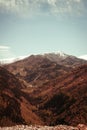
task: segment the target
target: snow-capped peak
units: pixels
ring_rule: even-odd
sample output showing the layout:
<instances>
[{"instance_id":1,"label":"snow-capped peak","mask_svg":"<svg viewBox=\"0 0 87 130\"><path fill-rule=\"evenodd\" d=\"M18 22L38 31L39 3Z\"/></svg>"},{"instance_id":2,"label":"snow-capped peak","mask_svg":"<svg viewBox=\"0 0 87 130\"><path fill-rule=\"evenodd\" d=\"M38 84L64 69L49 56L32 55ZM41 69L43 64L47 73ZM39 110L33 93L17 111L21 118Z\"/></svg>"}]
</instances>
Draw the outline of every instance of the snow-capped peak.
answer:
<instances>
[{"instance_id":1,"label":"snow-capped peak","mask_svg":"<svg viewBox=\"0 0 87 130\"><path fill-rule=\"evenodd\" d=\"M55 58L59 57L65 59L68 55L62 52L63 51L60 51L51 53L46 53L42 56L48 57L46 58L52 57L50 58Z\"/></svg>"},{"instance_id":2,"label":"snow-capped peak","mask_svg":"<svg viewBox=\"0 0 87 130\"><path fill-rule=\"evenodd\" d=\"M78 58L82 59L87 60L87 55L85 55L78 57Z\"/></svg>"},{"instance_id":3,"label":"snow-capped peak","mask_svg":"<svg viewBox=\"0 0 87 130\"><path fill-rule=\"evenodd\" d=\"M66 54L61 51L57 51L59 52L55 54L58 54L62 57L67 57L67 54Z\"/></svg>"},{"instance_id":4,"label":"snow-capped peak","mask_svg":"<svg viewBox=\"0 0 87 130\"><path fill-rule=\"evenodd\" d=\"M55 52L51 53L45 53L41 55L41 56L46 58L50 60L51 61L52 61L56 62L54 61L58 62L67 58L68 55L67 55L60 51L56 52L55 54Z\"/></svg>"}]
</instances>

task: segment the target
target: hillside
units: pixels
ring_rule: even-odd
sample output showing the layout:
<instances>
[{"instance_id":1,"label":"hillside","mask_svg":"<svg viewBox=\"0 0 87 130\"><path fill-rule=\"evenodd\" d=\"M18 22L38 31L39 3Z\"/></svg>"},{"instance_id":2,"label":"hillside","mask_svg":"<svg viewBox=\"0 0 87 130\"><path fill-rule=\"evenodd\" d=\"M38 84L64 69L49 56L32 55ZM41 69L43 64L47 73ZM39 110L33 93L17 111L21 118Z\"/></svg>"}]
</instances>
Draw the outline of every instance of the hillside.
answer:
<instances>
[{"instance_id":1,"label":"hillside","mask_svg":"<svg viewBox=\"0 0 87 130\"><path fill-rule=\"evenodd\" d=\"M24 59L20 61L10 64L9 64L5 66L6 68L7 69L17 77L28 87L36 86L40 86L53 79L55 79L55 77L58 77L70 71L74 68L80 65L87 63L87 61L79 59L73 56L67 55L63 53L62 54L58 53L59 54L51 53L47 53L49 54L39 55L31 55L31 56Z\"/></svg>"},{"instance_id":2,"label":"hillside","mask_svg":"<svg viewBox=\"0 0 87 130\"><path fill-rule=\"evenodd\" d=\"M66 125L75 125L75 126L80 123L87 124L87 87L87 65L84 65L75 69L71 72L60 77L61 78L56 78L56 79L49 82L45 85L38 88L33 88L32 92L29 92L30 96L31 94L32 104L36 105L38 109L39 110L35 112L38 113L38 114L46 124L47 125L68 124Z\"/></svg>"},{"instance_id":3,"label":"hillside","mask_svg":"<svg viewBox=\"0 0 87 130\"><path fill-rule=\"evenodd\" d=\"M13 75L6 70L4 68L0 67L0 126L9 126L17 124L31 124L33 123L38 124L42 124L39 118L33 111L36 109L35 107L31 105L27 99L26 94L21 91L22 88L24 88L24 85L20 83L18 79Z\"/></svg>"},{"instance_id":4,"label":"hillside","mask_svg":"<svg viewBox=\"0 0 87 130\"><path fill-rule=\"evenodd\" d=\"M79 124L83 124L87 125L87 100L86 102L87 96L87 61L83 60L81 60L72 56L63 55L57 56L59 55L50 54L46 54L44 55L37 55L35 56L33 55L20 61L10 64L3 66L6 68L10 71L11 72L9 72L3 68L1 68L1 74L0 76L1 80L0 87L3 88L3 91L0 91L1 95L1 112L2 118L1 116L0 120L2 126L4 121L8 122L8 124L34 124L49 125L54 126L59 124L76 126ZM7 115L4 111L8 112L7 111L8 106L8 101L9 103L12 97L12 102L10 103L9 108L11 112ZM8 98L4 99L3 100L3 95L8 96ZM18 121L16 123L13 119L13 117L15 117L16 121L18 117ZM17 107L15 108L14 104L18 104L18 109ZM14 115L14 107L16 111ZM14 86L14 88L13 89L10 87ZM7 104L5 108L5 105L2 104ZM6 91L5 87L7 87ZM12 72L13 74L9 73ZM5 93L2 92L4 91ZM12 115L10 114L13 113Z\"/></svg>"}]
</instances>

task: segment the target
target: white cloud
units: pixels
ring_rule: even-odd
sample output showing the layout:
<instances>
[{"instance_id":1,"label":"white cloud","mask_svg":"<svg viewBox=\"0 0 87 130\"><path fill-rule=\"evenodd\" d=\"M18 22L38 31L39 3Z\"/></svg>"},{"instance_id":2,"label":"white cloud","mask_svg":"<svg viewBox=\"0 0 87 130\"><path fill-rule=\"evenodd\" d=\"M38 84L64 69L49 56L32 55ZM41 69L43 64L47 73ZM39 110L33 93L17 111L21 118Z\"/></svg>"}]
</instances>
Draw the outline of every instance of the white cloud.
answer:
<instances>
[{"instance_id":1,"label":"white cloud","mask_svg":"<svg viewBox=\"0 0 87 130\"><path fill-rule=\"evenodd\" d=\"M25 0L23 3L23 0L0 0L0 5L1 9L7 12L15 12L16 13L24 11L24 7L25 8L27 3L25 2L28 0Z\"/></svg>"},{"instance_id":2,"label":"white cloud","mask_svg":"<svg viewBox=\"0 0 87 130\"><path fill-rule=\"evenodd\" d=\"M1 46L0 44L0 50L5 50L3 49L7 50L11 47L5 46Z\"/></svg>"},{"instance_id":3,"label":"white cloud","mask_svg":"<svg viewBox=\"0 0 87 130\"><path fill-rule=\"evenodd\" d=\"M6 46L0 45L0 59L6 59L15 57L12 51L11 52L11 48L8 46Z\"/></svg>"},{"instance_id":4,"label":"white cloud","mask_svg":"<svg viewBox=\"0 0 87 130\"><path fill-rule=\"evenodd\" d=\"M81 12L84 8L83 4L84 2L84 0L0 0L0 9L3 11L8 12L12 12L21 14L25 14L27 13L29 15L35 13L39 14L42 13L58 13L56 14L61 13L74 13L72 12L76 13L77 11L77 13Z\"/></svg>"},{"instance_id":5,"label":"white cloud","mask_svg":"<svg viewBox=\"0 0 87 130\"><path fill-rule=\"evenodd\" d=\"M82 59L87 60L87 55L85 55L78 57L78 58Z\"/></svg>"}]
</instances>

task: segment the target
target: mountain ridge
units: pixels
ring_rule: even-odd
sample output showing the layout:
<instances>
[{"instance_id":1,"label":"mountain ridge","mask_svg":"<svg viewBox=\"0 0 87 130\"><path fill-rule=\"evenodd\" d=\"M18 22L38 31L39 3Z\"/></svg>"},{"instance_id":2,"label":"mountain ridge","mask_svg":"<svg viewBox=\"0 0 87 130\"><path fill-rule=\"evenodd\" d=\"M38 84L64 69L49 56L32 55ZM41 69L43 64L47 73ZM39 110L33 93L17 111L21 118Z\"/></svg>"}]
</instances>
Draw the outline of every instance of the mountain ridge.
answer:
<instances>
[{"instance_id":1,"label":"mountain ridge","mask_svg":"<svg viewBox=\"0 0 87 130\"><path fill-rule=\"evenodd\" d=\"M68 57L79 58L80 59L87 60L87 55L82 56L78 57L77 56L69 55L61 51L57 51L59 52L54 52L50 53L52 52L48 53L36 54L32 55L34 54L25 56L19 56L16 58L10 58L4 59L0 59L0 63L3 65L4 64L8 64L16 62L22 60L31 56L41 56L49 59L53 61L53 58L55 62L55 60L57 57L57 56L63 59L67 58Z\"/></svg>"},{"instance_id":2,"label":"mountain ridge","mask_svg":"<svg viewBox=\"0 0 87 130\"><path fill-rule=\"evenodd\" d=\"M4 65L6 69L7 69L17 77L25 83L25 85L30 86L37 86L37 85L39 86L46 82L47 82L53 78L57 77L58 76L62 75L70 71L74 68L80 65L87 63L87 61L76 58L76 57L64 54L65 53L61 54L64 56L61 56L59 52L59 54L49 53L51 54L46 53L48 54L40 55L32 55L20 61L17 61L17 62L6 65Z\"/></svg>"},{"instance_id":3,"label":"mountain ridge","mask_svg":"<svg viewBox=\"0 0 87 130\"><path fill-rule=\"evenodd\" d=\"M13 103L13 107L11 104L8 109L11 109L11 114L14 110L15 98L19 107L18 108L17 112L19 113L19 117L21 117L22 123L31 124L49 125L54 126L59 124L76 126L79 124L83 124L87 125L87 100L86 102L87 96L87 61L79 59L75 57L71 56L61 58L57 56L57 55L53 57L54 54L48 55L50 54L45 54L45 57L41 55L32 55L20 61L10 64L2 66L9 71L7 71L4 73L0 73L1 82L0 87L5 91L5 95L7 93L12 96L13 96L12 103L11 100L9 97L7 102L11 102L10 104ZM6 111L3 104L2 95L1 97L2 102L1 107L2 105L5 111ZM5 90L5 84L7 84L8 89ZM0 112L2 113L2 117L4 117L4 113L2 112L3 108ZM5 122L6 121L2 118L1 117L1 122ZM12 90L11 88L12 86L16 87ZM14 117L16 118L13 113L12 118ZM21 85L18 85L18 81L19 83ZM1 92L1 96L2 94L3 95L2 91ZM7 75L11 75L11 77L9 76ZM4 84L4 80L5 78L5 82Z\"/></svg>"}]
</instances>

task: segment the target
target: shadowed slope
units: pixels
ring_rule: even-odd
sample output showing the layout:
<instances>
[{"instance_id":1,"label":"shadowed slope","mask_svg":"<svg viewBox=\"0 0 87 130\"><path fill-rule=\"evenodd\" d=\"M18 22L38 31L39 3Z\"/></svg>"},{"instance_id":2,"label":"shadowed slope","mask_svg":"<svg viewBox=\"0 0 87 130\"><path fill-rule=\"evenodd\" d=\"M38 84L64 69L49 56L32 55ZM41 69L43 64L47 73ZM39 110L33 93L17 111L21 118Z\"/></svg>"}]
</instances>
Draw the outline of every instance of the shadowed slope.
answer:
<instances>
[{"instance_id":1,"label":"shadowed slope","mask_svg":"<svg viewBox=\"0 0 87 130\"><path fill-rule=\"evenodd\" d=\"M76 125L80 123L82 123L87 124L87 65L84 65L75 69L71 72L68 74L64 74L66 75L59 77L61 78L56 78L56 79L49 82L48 83L48 84L43 87L43 86L38 88L38 91L37 88L33 89L33 92L29 94L33 97L33 101L32 103L36 104L37 108L38 106L38 111L35 112L39 114L38 115L42 117L43 121L48 125L66 124L69 125Z\"/></svg>"},{"instance_id":2,"label":"shadowed slope","mask_svg":"<svg viewBox=\"0 0 87 130\"><path fill-rule=\"evenodd\" d=\"M37 124L41 124L41 122L39 118L40 117L36 117L38 116L31 111L34 111L36 108L35 107L31 105L27 99L26 94L21 91L22 88L24 88L23 84L22 86L18 79L16 79L14 75L13 75L3 68L0 67L0 126L8 126L18 124L30 124L34 123Z\"/></svg>"}]
</instances>

